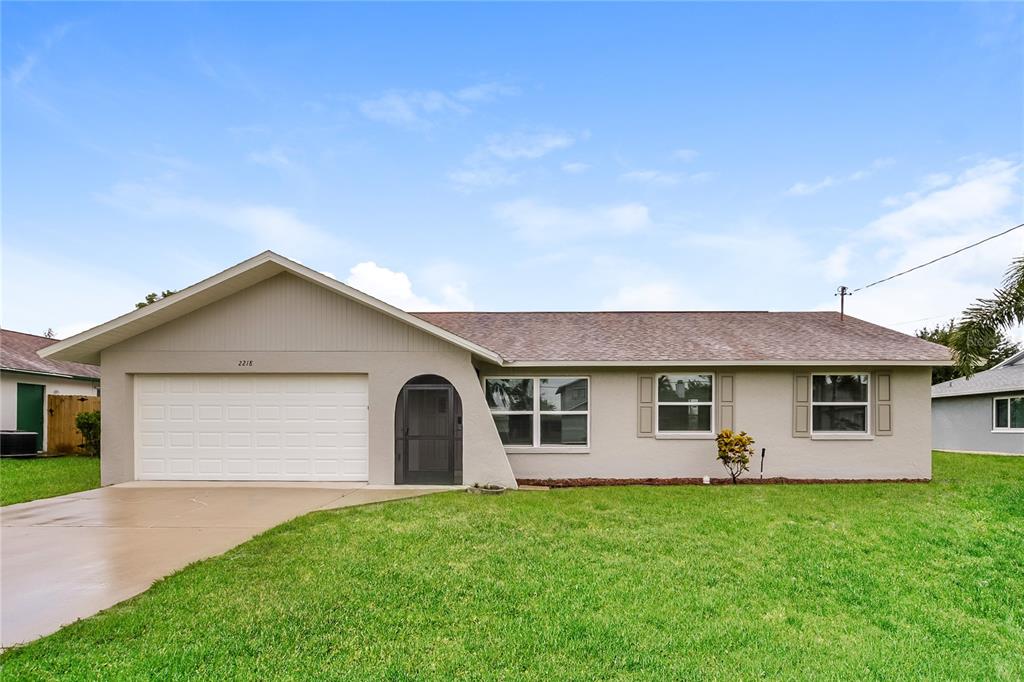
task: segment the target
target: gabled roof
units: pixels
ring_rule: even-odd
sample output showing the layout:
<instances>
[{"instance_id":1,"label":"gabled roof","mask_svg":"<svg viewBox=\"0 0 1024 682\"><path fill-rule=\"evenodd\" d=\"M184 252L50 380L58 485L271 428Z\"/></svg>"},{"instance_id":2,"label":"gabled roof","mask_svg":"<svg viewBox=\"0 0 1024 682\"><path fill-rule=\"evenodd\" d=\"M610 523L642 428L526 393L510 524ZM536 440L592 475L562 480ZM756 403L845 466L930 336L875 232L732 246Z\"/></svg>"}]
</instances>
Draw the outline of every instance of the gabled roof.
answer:
<instances>
[{"instance_id":1,"label":"gabled roof","mask_svg":"<svg viewBox=\"0 0 1024 682\"><path fill-rule=\"evenodd\" d=\"M1007 359L990 369L980 372L969 378L963 377L932 386L932 398L938 398L1010 392L1016 391L1024 392L1024 351Z\"/></svg>"},{"instance_id":2,"label":"gabled roof","mask_svg":"<svg viewBox=\"0 0 1024 682\"><path fill-rule=\"evenodd\" d=\"M5 329L0 331L0 369L69 378L99 379L100 371L97 366L42 358L37 354L40 350L55 344L60 340Z\"/></svg>"},{"instance_id":3,"label":"gabled roof","mask_svg":"<svg viewBox=\"0 0 1024 682\"><path fill-rule=\"evenodd\" d=\"M636 365L739 365L745 364L812 365L951 365L950 353L945 347L880 326L833 312L757 312L512 312L416 313L417 317L499 352L508 365L532 366L621 364Z\"/></svg>"},{"instance_id":4,"label":"gabled roof","mask_svg":"<svg viewBox=\"0 0 1024 682\"><path fill-rule=\"evenodd\" d=\"M270 251L266 251L161 300L47 347L39 352L41 356L48 359L99 364L101 350L175 319L281 273L286 272L317 284L464 349L492 362L501 362L500 355L489 349L412 315L325 275Z\"/></svg>"}]
</instances>

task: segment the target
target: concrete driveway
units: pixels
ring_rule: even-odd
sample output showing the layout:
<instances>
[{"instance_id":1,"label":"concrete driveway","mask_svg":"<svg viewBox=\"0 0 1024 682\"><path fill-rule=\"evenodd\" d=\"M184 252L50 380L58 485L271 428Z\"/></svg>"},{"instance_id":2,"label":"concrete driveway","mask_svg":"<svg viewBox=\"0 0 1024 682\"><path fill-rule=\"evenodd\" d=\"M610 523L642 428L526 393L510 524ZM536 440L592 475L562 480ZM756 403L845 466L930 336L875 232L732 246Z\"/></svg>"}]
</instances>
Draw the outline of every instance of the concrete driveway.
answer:
<instances>
[{"instance_id":1,"label":"concrete driveway","mask_svg":"<svg viewBox=\"0 0 1024 682\"><path fill-rule=\"evenodd\" d=\"M426 494L439 488L371 488L364 484L328 483L189 483L130 483L0 508L0 646L5 648L35 639L149 589L153 582L195 561L222 553L261 532L310 511L357 505Z\"/></svg>"}]
</instances>

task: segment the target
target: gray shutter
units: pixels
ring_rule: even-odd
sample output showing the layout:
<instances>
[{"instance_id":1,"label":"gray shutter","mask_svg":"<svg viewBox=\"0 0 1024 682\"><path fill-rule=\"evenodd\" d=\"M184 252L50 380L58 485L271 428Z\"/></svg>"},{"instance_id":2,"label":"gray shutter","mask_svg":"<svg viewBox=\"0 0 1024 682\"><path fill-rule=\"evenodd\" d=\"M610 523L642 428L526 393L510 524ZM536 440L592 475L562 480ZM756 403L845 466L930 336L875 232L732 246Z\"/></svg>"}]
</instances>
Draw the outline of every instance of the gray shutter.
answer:
<instances>
[{"instance_id":1,"label":"gray shutter","mask_svg":"<svg viewBox=\"0 0 1024 682\"><path fill-rule=\"evenodd\" d=\"M879 436L891 436L893 432L892 416L892 396L891 373L875 373L875 434Z\"/></svg>"},{"instance_id":2,"label":"gray shutter","mask_svg":"<svg viewBox=\"0 0 1024 682\"><path fill-rule=\"evenodd\" d=\"M723 374L718 376L718 398L719 430L729 429L735 431L734 396L734 375L728 374Z\"/></svg>"},{"instance_id":3,"label":"gray shutter","mask_svg":"<svg viewBox=\"0 0 1024 682\"><path fill-rule=\"evenodd\" d=\"M654 437L654 376L650 375L640 375L638 378L638 408L637 437Z\"/></svg>"},{"instance_id":4,"label":"gray shutter","mask_svg":"<svg viewBox=\"0 0 1024 682\"><path fill-rule=\"evenodd\" d=\"M811 378L809 374L794 374L793 437L810 437L811 402L810 404Z\"/></svg>"}]
</instances>

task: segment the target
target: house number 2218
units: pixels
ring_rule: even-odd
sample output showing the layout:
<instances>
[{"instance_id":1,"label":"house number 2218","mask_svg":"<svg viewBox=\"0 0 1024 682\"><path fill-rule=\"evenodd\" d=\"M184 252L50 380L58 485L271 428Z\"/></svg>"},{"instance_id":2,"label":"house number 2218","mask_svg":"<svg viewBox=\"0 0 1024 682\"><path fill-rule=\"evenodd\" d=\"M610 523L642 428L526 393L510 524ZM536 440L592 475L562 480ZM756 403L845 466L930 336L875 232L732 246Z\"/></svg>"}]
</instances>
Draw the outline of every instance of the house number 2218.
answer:
<instances>
[{"instance_id":1,"label":"house number 2218","mask_svg":"<svg viewBox=\"0 0 1024 682\"><path fill-rule=\"evenodd\" d=\"M245 360L239 360L238 362L238 366L241 367L249 367L253 366L253 360L249 359Z\"/></svg>"}]
</instances>

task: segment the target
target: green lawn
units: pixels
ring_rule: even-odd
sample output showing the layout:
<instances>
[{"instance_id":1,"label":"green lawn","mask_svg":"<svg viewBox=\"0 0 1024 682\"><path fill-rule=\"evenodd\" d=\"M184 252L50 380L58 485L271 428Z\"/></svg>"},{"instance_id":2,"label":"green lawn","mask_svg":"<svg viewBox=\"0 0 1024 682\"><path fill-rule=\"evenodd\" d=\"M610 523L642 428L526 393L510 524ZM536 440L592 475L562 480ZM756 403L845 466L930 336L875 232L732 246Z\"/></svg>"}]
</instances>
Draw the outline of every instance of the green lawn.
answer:
<instances>
[{"instance_id":1,"label":"green lawn","mask_svg":"<svg viewBox=\"0 0 1024 682\"><path fill-rule=\"evenodd\" d=\"M62 457L14 458L0 458L0 506L71 493L98 487L100 483L99 457L82 456L60 456Z\"/></svg>"},{"instance_id":2,"label":"green lawn","mask_svg":"<svg viewBox=\"0 0 1024 682\"><path fill-rule=\"evenodd\" d=\"M817 679L1023 679L1024 675L1024 459L936 454L933 483L573 489L488 496L449 493L392 503L308 515L270 531L222 556L196 564L126 603L3 656L2 679L257 679L262 677L377 679L433 678L582 679L754 678Z\"/></svg>"}]
</instances>

